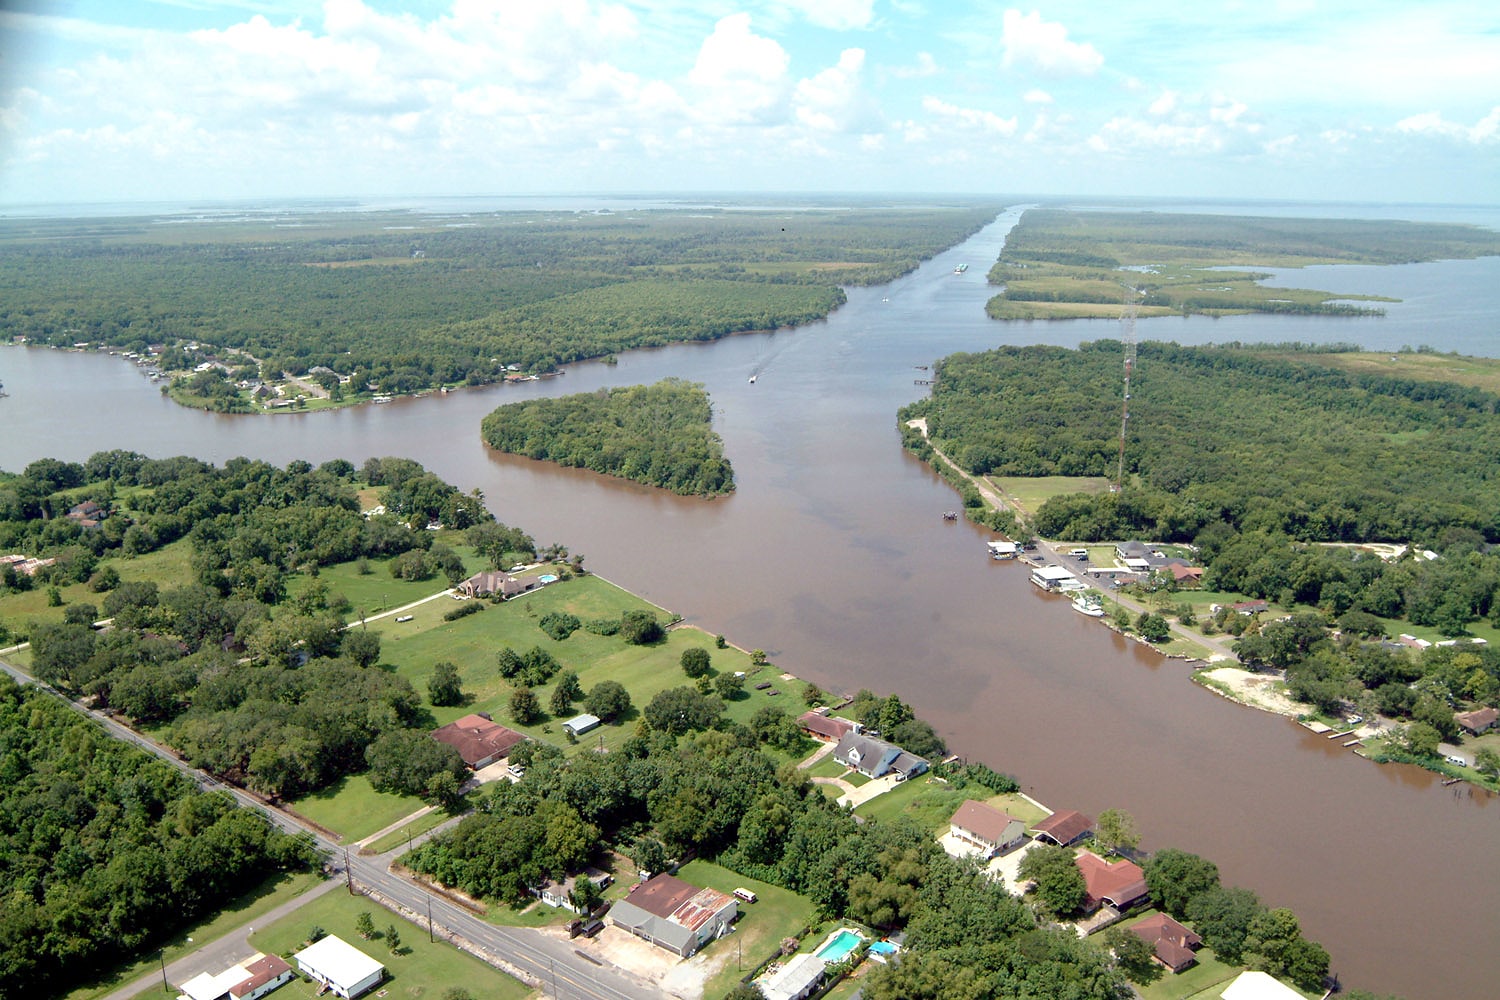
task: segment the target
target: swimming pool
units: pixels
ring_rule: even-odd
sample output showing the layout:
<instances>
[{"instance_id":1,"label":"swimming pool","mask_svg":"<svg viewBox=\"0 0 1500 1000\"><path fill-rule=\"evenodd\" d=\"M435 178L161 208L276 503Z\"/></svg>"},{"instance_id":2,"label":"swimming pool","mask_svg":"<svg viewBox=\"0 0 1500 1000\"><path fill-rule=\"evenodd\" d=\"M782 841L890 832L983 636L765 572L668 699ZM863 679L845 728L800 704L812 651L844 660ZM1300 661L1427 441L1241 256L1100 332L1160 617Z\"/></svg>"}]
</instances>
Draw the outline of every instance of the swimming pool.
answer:
<instances>
[{"instance_id":1,"label":"swimming pool","mask_svg":"<svg viewBox=\"0 0 1500 1000\"><path fill-rule=\"evenodd\" d=\"M838 931L815 953L817 957L831 963L839 962L849 955L858 945L863 938L856 932L846 928Z\"/></svg>"},{"instance_id":2,"label":"swimming pool","mask_svg":"<svg viewBox=\"0 0 1500 1000\"><path fill-rule=\"evenodd\" d=\"M872 954L881 955L888 955L893 954L898 950L898 946L887 941L878 941L871 944L869 949Z\"/></svg>"},{"instance_id":3,"label":"swimming pool","mask_svg":"<svg viewBox=\"0 0 1500 1000\"><path fill-rule=\"evenodd\" d=\"M546 574L538 577L539 582L543 584L548 584L558 581L558 576L550 574Z\"/></svg>"}]
</instances>

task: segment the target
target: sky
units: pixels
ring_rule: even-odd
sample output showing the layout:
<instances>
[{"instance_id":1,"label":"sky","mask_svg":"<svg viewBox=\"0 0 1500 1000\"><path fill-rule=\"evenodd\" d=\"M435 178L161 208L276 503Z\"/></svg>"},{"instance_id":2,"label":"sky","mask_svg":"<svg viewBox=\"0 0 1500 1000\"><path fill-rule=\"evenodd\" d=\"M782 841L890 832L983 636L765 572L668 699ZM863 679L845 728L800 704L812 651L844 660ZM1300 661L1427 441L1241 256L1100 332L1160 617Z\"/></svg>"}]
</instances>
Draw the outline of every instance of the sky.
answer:
<instances>
[{"instance_id":1,"label":"sky","mask_svg":"<svg viewBox=\"0 0 1500 1000\"><path fill-rule=\"evenodd\" d=\"M661 192L824 192L1017 194L1500 204L1500 4L1492 0L1298 0L998 3L967 0L0 0L0 205L315 197Z\"/></svg>"}]
</instances>

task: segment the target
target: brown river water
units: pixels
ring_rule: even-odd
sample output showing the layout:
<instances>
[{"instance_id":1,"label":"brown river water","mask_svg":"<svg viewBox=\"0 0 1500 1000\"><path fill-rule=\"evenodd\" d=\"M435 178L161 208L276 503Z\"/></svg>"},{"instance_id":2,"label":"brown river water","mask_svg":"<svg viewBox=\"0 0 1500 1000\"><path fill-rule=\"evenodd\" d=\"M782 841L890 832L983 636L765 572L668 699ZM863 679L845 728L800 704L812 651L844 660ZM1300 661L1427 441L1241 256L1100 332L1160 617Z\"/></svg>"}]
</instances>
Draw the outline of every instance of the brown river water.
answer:
<instances>
[{"instance_id":1,"label":"brown river water","mask_svg":"<svg viewBox=\"0 0 1500 1000\"><path fill-rule=\"evenodd\" d=\"M1294 908L1307 935L1326 945L1344 985L1422 998L1500 995L1500 800L1409 767L1374 765L1284 719L1234 705L1190 683L1188 667L1128 642L1028 585L1025 567L987 560L984 531L939 516L957 503L950 488L900 447L895 410L925 392L918 367L951 352L1042 340L1062 344L1119 335L1113 322L999 325L984 318L985 274L1016 214L1009 212L982 233L888 286L850 290L848 303L823 324L621 355L617 366L581 363L559 378L320 414L227 417L182 410L119 358L14 348L0 351L0 468L17 471L39 456L79 460L98 450L125 447L156 456L190 454L218 462L241 454L278 462L407 454L466 490L479 487L499 519L584 554L588 567L744 647L761 647L784 669L833 689L895 691L938 727L955 751L1017 775L1028 792L1054 808L1123 808L1135 815L1147 849L1176 845L1216 860L1227 883L1251 887L1270 905ZM739 485L733 497L705 502L490 452L479 442L479 419L500 403L665 378L684 377L707 386ZM1500 257L1481 261L1385 269L1398 281L1460 294L1472 319L1444 315L1444 294L1378 321L1253 317L1217 326L1171 319L1139 324L1143 339L1357 341L1384 349L1433 341L1430 331L1451 322L1444 347L1488 354L1499 308L1473 308L1474 296L1500 306Z\"/></svg>"}]
</instances>

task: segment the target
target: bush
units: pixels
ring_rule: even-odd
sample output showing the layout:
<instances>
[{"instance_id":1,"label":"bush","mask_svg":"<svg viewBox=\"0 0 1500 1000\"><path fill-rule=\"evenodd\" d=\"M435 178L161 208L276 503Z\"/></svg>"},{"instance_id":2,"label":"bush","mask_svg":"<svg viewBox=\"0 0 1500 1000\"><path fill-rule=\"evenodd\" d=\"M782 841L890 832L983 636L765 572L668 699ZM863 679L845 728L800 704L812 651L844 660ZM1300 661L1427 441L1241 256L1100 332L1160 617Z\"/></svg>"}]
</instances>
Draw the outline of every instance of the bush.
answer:
<instances>
[{"instance_id":1,"label":"bush","mask_svg":"<svg viewBox=\"0 0 1500 1000\"><path fill-rule=\"evenodd\" d=\"M554 640L561 641L565 640L582 625L580 619L570 613L553 611L543 615L538 622L539 627Z\"/></svg>"},{"instance_id":2,"label":"bush","mask_svg":"<svg viewBox=\"0 0 1500 1000\"><path fill-rule=\"evenodd\" d=\"M682 651L680 659L680 666L687 677L695 679L706 676L710 669L710 657L708 651L700 647L691 647Z\"/></svg>"},{"instance_id":3,"label":"bush","mask_svg":"<svg viewBox=\"0 0 1500 1000\"><path fill-rule=\"evenodd\" d=\"M647 645L659 641L664 635L661 625L654 614L648 611L638 610L625 611L620 619L619 632L627 643L635 645Z\"/></svg>"},{"instance_id":4,"label":"bush","mask_svg":"<svg viewBox=\"0 0 1500 1000\"><path fill-rule=\"evenodd\" d=\"M621 624L618 619L593 619L583 624L583 628L590 633L603 636L612 636L618 634Z\"/></svg>"},{"instance_id":5,"label":"bush","mask_svg":"<svg viewBox=\"0 0 1500 1000\"><path fill-rule=\"evenodd\" d=\"M483 611L485 606L482 602L470 600L444 613L443 617L444 621L452 621Z\"/></svg>"}]
</instances>

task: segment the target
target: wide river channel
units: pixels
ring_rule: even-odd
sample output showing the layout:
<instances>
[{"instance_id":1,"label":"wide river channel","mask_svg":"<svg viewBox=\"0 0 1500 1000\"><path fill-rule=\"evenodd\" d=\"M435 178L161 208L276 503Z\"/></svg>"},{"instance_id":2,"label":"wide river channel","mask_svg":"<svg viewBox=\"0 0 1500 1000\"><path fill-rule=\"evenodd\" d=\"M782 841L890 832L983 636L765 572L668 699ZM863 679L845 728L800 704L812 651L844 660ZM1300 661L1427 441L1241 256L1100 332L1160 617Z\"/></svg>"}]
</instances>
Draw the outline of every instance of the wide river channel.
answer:
<instances>
[{"instance_id":1,"label":"wide river channel","mask_svg":"<svg viewBox=\"0 0 1500 1000\"><path fill-rule=\"evenodd\" d=\"M181 409L118 357L14 348L0 351L0 468L17 471L38 457L81 460L96 451L123 447L156 456L187 454L218 462L241 455L277 462L411 455L464 490L479 487L498 518L586 556L586 566L744 647L761 647L782 668L836 690L896 691L936 725L956 751L1019 776L1026 790L1054 808L1125 808L1137 818L1148 849L1177 845L1216 860L1227 883L1253 888L1269 905L1293 907L1309 936L1324 943L1344 984L1419 998L1496 996L1500 973L1500 800L1405 766L1376 766L1282 718L1234 705L1192 684L1186 666L1130 643L1028 585L1026 568L987 560L984 531L939 516L957 504L952 490L900 447L895 411L925 393L919 368L949 353L1012 343L1071 343L1120 335L1116 322L1000 324L985 318L986 272L1019 214L1009 210L983 231L890 285L849 291L849 301L825 322L790 330L620 355L618 364L580 363L560 378L318 414L229 417ZM491 453L479 440L479 421L494 406L527 398L654 381L668 375L704 383L739 484L733 497L715 501L685 499L589 474ZM1382 268L1319 268L1294 280L1344 293L1376 291L1405 298L1380 319L1259 317L1141 321L1141 339L1354 342L1385 351L1411 344L1490 355L1500 343L1500 258Z\"/></svg>"}]
</instances>

